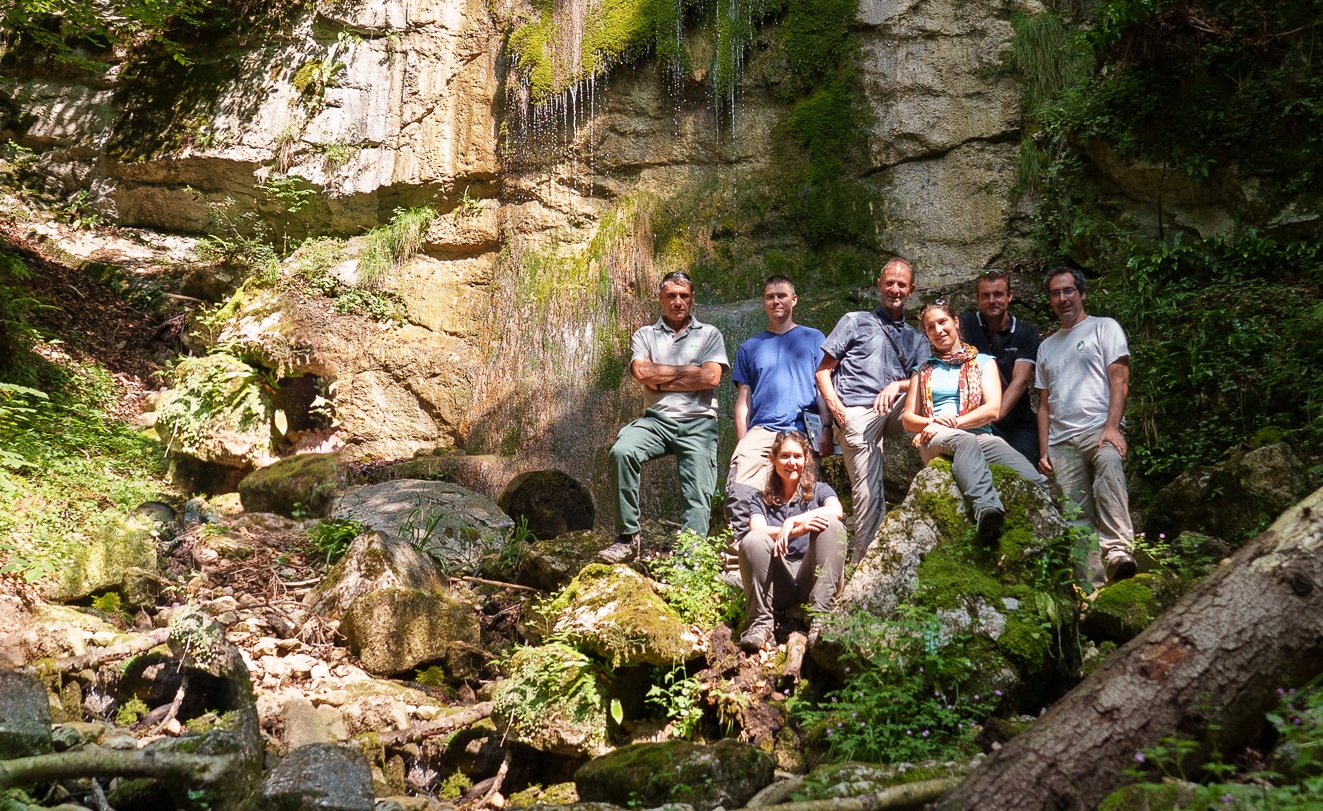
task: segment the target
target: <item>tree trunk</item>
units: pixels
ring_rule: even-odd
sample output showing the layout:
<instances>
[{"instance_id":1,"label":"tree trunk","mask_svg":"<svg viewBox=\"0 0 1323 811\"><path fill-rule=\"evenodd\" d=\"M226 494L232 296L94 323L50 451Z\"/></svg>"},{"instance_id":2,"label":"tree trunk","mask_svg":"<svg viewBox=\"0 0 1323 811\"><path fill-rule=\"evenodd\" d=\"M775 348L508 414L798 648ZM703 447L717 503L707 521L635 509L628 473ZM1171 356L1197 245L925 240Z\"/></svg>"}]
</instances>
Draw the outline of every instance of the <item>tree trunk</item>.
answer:
<instances>
[{"instance_id":1,"label":"tree trunk","mask_svg":"<svg viewBox=\"0 0 1323 811\"><path fill-rule=\"evenodd\" d=\"M1228 757L1261 732L1265 712L1277 704L1276 688L1299 686L1323 669L1323 492L1319 490L1292 509L1109 659L1027 730L1012 740L936 804L942 810L1094 809L1106 795L1130 781L1121 770L1142 767L1135 754L1173 734L1202 744L1181 765L1184 774L1197 776L1214 743Z\"/></svg>"}]
</instances>

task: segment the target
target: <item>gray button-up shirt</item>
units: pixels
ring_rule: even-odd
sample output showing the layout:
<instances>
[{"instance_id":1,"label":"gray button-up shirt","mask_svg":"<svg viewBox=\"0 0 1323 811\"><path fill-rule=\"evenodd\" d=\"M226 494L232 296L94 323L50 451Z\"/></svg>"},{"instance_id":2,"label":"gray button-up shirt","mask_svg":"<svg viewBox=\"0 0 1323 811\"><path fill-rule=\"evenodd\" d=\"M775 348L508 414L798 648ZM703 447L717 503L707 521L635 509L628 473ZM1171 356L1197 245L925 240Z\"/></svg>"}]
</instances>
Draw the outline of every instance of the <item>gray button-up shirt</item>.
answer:
<instances>
[{"instance_id":1,"label":"gray button-up shirt","mask_svg":"<svg viewBox=\"0 0 1323 811\"><path fill-rule=\"evenodd\" d=\"M692 318L687 326L677 333L660 318L656 323L636 330L632 337L632 360L643 359L659 364L677 366L700 366L709 361L719 362L724 372L729 371L729 362L721 332L715 327ZM692 391L672 391L660 392L644 387L643 393L645 409L652 409L674 419L691 419L703 417L717 417L717 402L715 388Z\"/></svg>"},{"instance_id":2,"label":"gray button-up shirt","mask_svg":"<svg viewBox=\"0 0 1323 811\"><path fill-rule=\"evenodd\" d=\"M892 320L880 307L872 311L848 313L841 318L823 344L823 352L839 361L833 372L833 385L844 406L872 406L878 393L892 382L909 378L918 364L930 355L928 340L917 329L901 320Z\"/></svg>"}]
</instances>

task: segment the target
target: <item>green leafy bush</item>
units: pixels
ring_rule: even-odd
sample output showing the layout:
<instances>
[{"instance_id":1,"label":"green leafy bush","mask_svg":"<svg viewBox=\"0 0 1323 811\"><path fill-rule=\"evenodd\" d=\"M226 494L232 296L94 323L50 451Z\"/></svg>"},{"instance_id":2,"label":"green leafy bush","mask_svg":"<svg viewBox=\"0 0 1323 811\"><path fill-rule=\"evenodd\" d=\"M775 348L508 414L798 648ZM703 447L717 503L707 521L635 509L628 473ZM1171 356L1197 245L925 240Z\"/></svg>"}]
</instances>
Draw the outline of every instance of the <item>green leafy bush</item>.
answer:
<instances>
[{"instance_id":1,"label":"green leafy bush","mask_svg":"<svg viewBox=\"0 0 1323 811\"><path fill-rule=\"evenodd\" d=\"M355 539L368 530L366 526L354 520L324 520L305 530L317 551L326 555L326 563L328 567L341 558Z\"/></svg>"},{"instance_id":2,"label":"green leafy bush","mask_svg":"<svg viewBox=\"0 0 1323 811\"><path fill-rule=\"evenodd\" d=\"M962 687L978 668L963 651L970 639L944 631L935 613L915 606L901 606L896 619L884 620L862 611L850 615L846 624L826 634L844 645L846 672L841 688L827 694L823 699L792 703L792 714L833 760L863 760L880 764L963 757L975 752L974 739L978 726L1000 702L999 690L992 695L968 694Z\"/></svg>"},{"instance_id":3,"label":"green leafy bush","mask_svg":"<svg viewBox=\"0 0 1323 811\"><path fill-rule=\"evenodd\" d=\"M686 529L677 536L672 554L655 559L649 563L650 574L659 584L662 597L679 615L684 622L708 629L723 621L734 624L743 613L744 597L741 589L731 587L722 581L723 563L721 552L730 541L730 530L706 538Z\"/></svg>"}]
</instances>

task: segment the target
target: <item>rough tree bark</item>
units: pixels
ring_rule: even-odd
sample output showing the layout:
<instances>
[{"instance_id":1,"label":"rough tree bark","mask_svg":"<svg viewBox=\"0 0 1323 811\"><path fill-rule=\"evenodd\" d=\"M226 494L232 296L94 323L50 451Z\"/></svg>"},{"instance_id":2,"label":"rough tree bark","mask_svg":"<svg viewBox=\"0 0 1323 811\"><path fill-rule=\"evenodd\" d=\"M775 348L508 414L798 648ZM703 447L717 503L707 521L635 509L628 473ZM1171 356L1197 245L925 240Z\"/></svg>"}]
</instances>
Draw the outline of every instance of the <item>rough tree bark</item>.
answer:
<instances>
[{"instance_id":1,"label":"rough tree bark","mask_svg":"<svg viewBox=\"0 0 1323 811\"><path fill-rule=\"evenodd\" d=\"M1275 688L1298 686L1323 669L1323 492L1319 490L1291 509L1106 662L1027 730L1009 743L936 804L942 810L1091 809L1127 781L1121 770L1138 767L1136 752L1174 734L1203 743L1183 764L1184 774L1197 774L1215 741L1222 752L1235 752L1260 732L1264 713L1276 703Z\"/></svg>"}]
</instances>

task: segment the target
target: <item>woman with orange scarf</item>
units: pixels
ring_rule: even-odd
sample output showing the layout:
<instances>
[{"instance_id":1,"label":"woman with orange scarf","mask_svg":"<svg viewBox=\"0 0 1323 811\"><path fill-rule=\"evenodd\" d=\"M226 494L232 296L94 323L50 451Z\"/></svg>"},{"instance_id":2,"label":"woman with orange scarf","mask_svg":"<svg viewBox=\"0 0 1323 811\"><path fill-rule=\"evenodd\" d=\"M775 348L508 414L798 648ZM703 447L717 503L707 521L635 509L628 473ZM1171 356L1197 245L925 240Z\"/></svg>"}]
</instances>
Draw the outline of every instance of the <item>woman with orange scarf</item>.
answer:
<instances>
[{"instance_id":1,"label":"woman with orange scarf","mask_svg":"<svg viewBox=\"0 0 1323 811\"><path fill-rule=\"evenodd\" d=\"M962 342L957 320L946 302L939 300L923 309L919 319L934 353L917 368L910 383L903 419L904 428L917 434L914 440L925 463L942 454L952 457L952 474L964 495L971 500L981 542L990 543L999 537L1004 519L1004 506L994 488L989 463L998 463L1015 469L1022 477L1042 487L1047 483L1043 475L1029 464L1024 456L991 431L990 424L998 418L1002 389L995 359Z\"/></svg>"}]
</instances>

